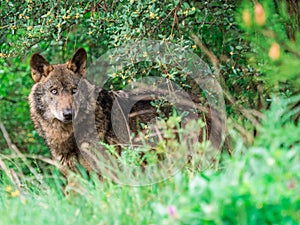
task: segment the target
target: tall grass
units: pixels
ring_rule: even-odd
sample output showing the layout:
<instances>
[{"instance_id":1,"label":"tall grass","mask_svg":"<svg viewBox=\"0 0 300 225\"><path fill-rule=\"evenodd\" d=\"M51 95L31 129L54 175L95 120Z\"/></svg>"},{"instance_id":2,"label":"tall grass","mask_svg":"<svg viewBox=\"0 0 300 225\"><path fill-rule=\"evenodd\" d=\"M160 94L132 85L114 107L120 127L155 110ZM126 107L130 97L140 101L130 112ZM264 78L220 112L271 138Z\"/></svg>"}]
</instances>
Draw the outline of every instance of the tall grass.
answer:
<instances>
[{"instance_id":1,"label":"tall grass","mask_svg":"<svg viewBox=\"0 0 300 225\"><path fill-rule=\"evenodd\" d=\"M235 153L232 157L223 159L222 168L205 170L201 172L192 170L188 166L169 179L147 186L135 187L117 184L105 179L102 183L95 175L88 179L74 173L75 186L69 188L70 194L65 196L61 188L61 179L54 167L52 173L40 174L42 182L37 181L35 175L25 176L26 186L20 187L14 186L9 179L9 175L1 171L2 177L0 187L0 224L142 224L299 224L300 218L300 144L299 140L300 128L294 119L296 113L290 113L292 108L299 99L290 100L274 99L270 110L266 112L252 147L245 147L241 138L237 136L233 137L235 142ZM1 156L2 161L6 162L3 156Z\"/></svg>"}]
</instances>

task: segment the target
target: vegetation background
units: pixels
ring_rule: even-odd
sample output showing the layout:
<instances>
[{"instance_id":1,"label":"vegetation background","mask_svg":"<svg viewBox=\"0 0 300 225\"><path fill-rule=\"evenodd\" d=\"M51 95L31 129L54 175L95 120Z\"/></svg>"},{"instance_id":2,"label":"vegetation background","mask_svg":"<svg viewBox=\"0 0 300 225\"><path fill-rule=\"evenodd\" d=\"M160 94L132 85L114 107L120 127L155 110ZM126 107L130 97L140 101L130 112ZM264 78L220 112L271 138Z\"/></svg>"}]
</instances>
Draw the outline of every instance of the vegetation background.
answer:
<instances>
[{"instance_id":1,"label":"vegetation background","mask_svg":"<svg viewBox=\"0 0 300 225\"><path fill-rule=\"evenodd\" d=\"M83 1L25 0L17 1L1 0L0 11L0 161L0 224L227 224L300 224L300 129L299 125L300 111L300 24L299 3L295 0L264 0L258 1L214 0L210 1L178 0L113 0ZM149 186L136 188L118 185L107 180L100 182L95 178L88 179L83 176L73 175L81 185L75 188L76 195L64 196L61 187L64 179L50 158L49 151L34 129L30 119L27 98L33 82L30 76L29 59L33 52L40 52L52 63L66 62L77 48L84 47L88 52L90 64L107 51L124 44L148 39L167 41L192 50L210 65L223 89L227 115L227 136L229 141L224 148L232 155L224 154L221 165L202 171L188 167L168 180ZM188 88L192 88L183 73L168 67L161 68L154 64L140 66L130 65L111 74L111 85L115 90L140 77L156 73ZM149 68L147 73L143 74L143 68Z\"/></svg>"}]
</instances>

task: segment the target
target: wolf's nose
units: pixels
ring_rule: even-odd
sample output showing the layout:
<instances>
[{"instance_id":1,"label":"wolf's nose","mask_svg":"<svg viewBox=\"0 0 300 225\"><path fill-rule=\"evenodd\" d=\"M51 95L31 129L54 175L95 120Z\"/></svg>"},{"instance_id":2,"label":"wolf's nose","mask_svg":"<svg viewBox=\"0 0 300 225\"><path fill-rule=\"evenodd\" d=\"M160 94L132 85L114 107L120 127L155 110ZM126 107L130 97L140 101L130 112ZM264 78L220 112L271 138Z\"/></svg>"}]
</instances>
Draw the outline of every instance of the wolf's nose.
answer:
<instances>
[{"instance_id":1,"label":"wolf's nose","mask_svg":"<svg viewBox=\"0 0 300 225\"><path fill-rule=\"evenodd\" d=\"M63 116L65 120L71 120L72 118L72 110L68 108L63 111Z\"/></svg>"}]
</instances>

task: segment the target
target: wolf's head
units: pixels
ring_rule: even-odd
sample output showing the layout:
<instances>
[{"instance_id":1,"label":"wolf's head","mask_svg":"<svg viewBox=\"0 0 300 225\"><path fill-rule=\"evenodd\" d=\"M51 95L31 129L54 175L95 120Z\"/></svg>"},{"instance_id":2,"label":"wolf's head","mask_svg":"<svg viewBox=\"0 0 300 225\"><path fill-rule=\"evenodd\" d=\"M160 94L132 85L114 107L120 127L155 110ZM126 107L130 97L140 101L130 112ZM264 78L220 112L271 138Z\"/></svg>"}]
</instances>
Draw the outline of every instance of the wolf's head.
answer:
<instances>
[{"instance_id":1,"label":"wolf's head","mask_svg":"<svg viewBox=\"0 0 300 225\"><path fill-rule=\"evenodd\" d=\"M32 76L35 83L32 88L31 93L29 98L30 100L31 107L34 107L36 113L40 114L44 119L50 122L56 119L62 122L67 123L71 122L73 112L72 108L73 96L77 91L77 87L80 80L86 73L86 64L87 56L86 51L81 47L68 62L63 64L50 65L40 54L36 53L31 57L30 64Z\"/></svg>"}]
</instances>

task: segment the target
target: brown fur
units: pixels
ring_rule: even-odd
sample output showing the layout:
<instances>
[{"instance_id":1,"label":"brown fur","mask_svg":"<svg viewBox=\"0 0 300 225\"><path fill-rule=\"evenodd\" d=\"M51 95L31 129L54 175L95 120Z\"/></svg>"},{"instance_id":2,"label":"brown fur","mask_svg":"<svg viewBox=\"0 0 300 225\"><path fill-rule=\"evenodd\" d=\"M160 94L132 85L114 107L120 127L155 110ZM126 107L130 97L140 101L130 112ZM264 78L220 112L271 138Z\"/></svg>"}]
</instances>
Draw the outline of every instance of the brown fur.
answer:
<instances>
[{"instance_id":1,"label":"brown fur","mask_svg":"<svg viewBox=\"0 0 300 225\"><path fill-rule=\"evenodd\" d=\"M32 77L35 83L32 87L29 97L30 111L32 119L39 134L45 139L46 143L50 149L52 156L57 160L62 160L63 164L70 168L73 168L73 163L79 159L79 152L73 135L72 116L69 115L72 111L73 94L77 91L77 86L82 76L85 76L86 57L86 53L84 49L79 49L69 62L65 64L51 65L40 55L37 53L32 56L30 62ZM68 116L64 117L65 112Z\"/></svg>"},{"instance_id":2,"label":"brown fur","mask_svg":"<svg viewBox=\"0 0 300 225\"><path fill-rule=\"evenodd\" d=\"M91 169L90 164L86 161L80 152L75 139L72 121L72 117L64 117L64 113L75 112L72 108L73 100L80 79L84 77L86 72L86 53L84 49L79 49L71 59L65 64L50 65L42 56L37 53L32 56L30 62L32 77L35 82L31 89L29 97L30 109L31 117L38 132L44 139L51 152L53 158L61 162L62 168L62 172L66 175L68 169L74 170L75 163L81 163L89 172ZM119 144L112 128L111 119L111 110L113 102L121 92L109 92L102 89L95 100L97 106L94 110L93 106L91 111L95 110L96 116L96 126L98 134L102 141L112 144ZM131 131L136 133L140 127L136 124L143 122L146 123L156 116L155 109L150 105L150 101L140 101L138 105L133 107L131 112L136 115L129 117L129 123ZM89 127L88 122L80 121L83 126L82 131L94 125L92 123ZM93 99L88 99L83 102L89 108L88 104L93 105ZM94 87L86 80L87 89L92 89L91 92L95 91ZM142 110L147 113L136 113ZM89 135L89 130L86 130L86 134Z\"/></svg>"},{"instance_id":3,"label":"brown fur","mask_svg":"<svg viewBox=\"0 0 300 225\"><path fill-rule=\"evenodd\" d=\"M29 97L30 109L31 116L37 131L43 137L51 152L53 158L61 162L61 170L66 176L69 169L75 170L75 164L79 163L88 171L92 170L91 163L86 161L87 157L83 156L83 152L79 150L78 145L75 139L72 120L75 116L76 125L81 130L84 135L85 140L91 138L90 128L94 126L91 121L86 119L91 113L95 113L95 122L97 133L97 137L106 143L118 145L128 142L127 140L118 140L113 129L111 118L113 102L117 99L126 107L129 99L141 96L141 93L128 97L125 92L115 92L102 90L94 86L87 81L80 83L87 86L80 87L81 90L87 90L87 96L83 96L81 100L77 102L77 109L74 109L73 98L77 91L78 85L81 79L85 77L87 55L84 49L80 48L67 63L63 64L50 65L42 56L37 53L32 56L30 62L32 77L35 83L32 87ZM137 134L141 128L140 123L146 123L157 116L156 110L150 103L150 99L140 100L132 108L129 115L128 120L130 131ZM125 133L124 139L126 139L126 126L123 125L125 120L119 114L115 119L119 121L121 133ZM82 108L83 116L76 118L78 112L78 108ZM210 124L209 117L205 118L207 124ZM165 116L170 110L166 107ZM80 95L75 97L80 98Z\"/></svg>"}]
</instances>

